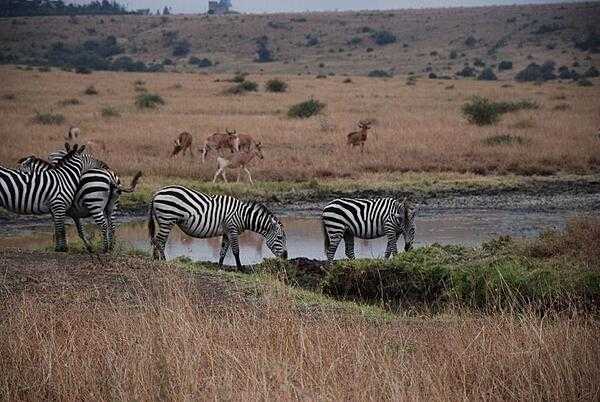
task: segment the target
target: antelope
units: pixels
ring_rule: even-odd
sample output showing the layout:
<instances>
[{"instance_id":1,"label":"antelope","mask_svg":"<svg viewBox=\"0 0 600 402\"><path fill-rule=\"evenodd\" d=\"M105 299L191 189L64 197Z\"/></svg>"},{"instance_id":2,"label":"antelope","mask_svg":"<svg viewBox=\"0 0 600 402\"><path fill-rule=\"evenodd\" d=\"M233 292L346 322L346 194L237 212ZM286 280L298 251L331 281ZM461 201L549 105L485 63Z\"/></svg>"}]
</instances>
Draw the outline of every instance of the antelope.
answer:
<instances>
[{"instance_id":1,"label":"antelope","mask_svg":"<svg viewBox=\"0 0 600 402\"><path fill-rule=\"evenodd\" d=\"M358 126L361 130L357 132L352 132L347 135L347 145L353 147L361 145L361 152L365 151L364 150L364 145L367 139L367 131L371 128L371 124L369 121L365 121L361 120L358 124Z\"/></svg>"},{"instance_id":2,"label":"antelope","mask_svg":"<svg viewBox=\"0 0 600 402\"><path fill-rule=\"evenodd\" d=\"M85 141L85 144L89 152L90 151L97 151L102 150L100 151L106 152L106 145L104 141L96 139L90 139ZM79 127L74 126L70 126L68 131L66 135L64 136L65 140L70 141L77 139L81 135L81 131Z\"/></svg>"},{"instance_id":3,"label":"antelope","mask_svg":"<svg viewBox=\"0 0 600 402\"><path fill-rule=\"evenodd\" d=\"M257 144L256 143L255 139L251 136L247 134L237 134L237 146L233 146L235 147L239 150L245 150L250 151L253 145Z\"/></svg>"},{"instance_id":4,"label":"antelope","mask_svg":"<svg viewBox=\"0 0 600 402\"><path fill-rule=\"evenodd\" d=\"M264 157L262 153L261 144L260 142L254 144L251 150L247 151L238 151L232 155L229 159L222 157L217 157L217 170L212 181L215 183L219 175L221 175L227 184L227 180L225 172L226 169L243 169L246 173L251 184L253 183L250 171L247 168L248 164L256 157L262 160ZM240 182L240 170L237 171L237 182Z\"/></svg>"},{"instance_id":5,"label":"antelope","mask_svg":"<svg viewBox=\"0 0 600 402\"><path fill-rule=\"evenodd\" d=\"M71 125L67 133L64 137L66 141L72 141L76 139L81 133L80 129L79 128Z\"/></svg>"},{"instance_id":6,"label":"antelope","mask_svg":"<svg viewBox=\"0 0 600 402\"><path fill-rule=\"evenodd\" d=\"M174 149L172 152L171 157L173 157L179 153L179 152L183 151L184 157L188 149L192 157L194 156L192 147L192 143L193 137L187 132L183 132L178 135L177 140L174 140Z\"/></svg>"},{"instance_id":7,"label":"antelope","mask_svg":"<svg viewBox=\"0 0 600 402\"><path fill-rule=\"evenodd\" d=\"M226 128L226 133L215 133L210 136L206 139L202 148L201 147L202 160L203 164L209 151L218 151L222 149L228 148L233 153L239 151L239 139L236 130L230 131Z\"/></svg>"}]
</instances>

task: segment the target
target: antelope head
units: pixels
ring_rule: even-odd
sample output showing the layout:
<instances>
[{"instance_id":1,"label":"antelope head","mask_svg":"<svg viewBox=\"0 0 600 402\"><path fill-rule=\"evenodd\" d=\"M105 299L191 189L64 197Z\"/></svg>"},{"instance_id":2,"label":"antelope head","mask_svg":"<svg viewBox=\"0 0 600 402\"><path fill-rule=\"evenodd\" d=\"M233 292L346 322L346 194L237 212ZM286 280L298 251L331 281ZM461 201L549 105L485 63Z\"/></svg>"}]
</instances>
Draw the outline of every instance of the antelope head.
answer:
<instances>
[{"instance_id":1,"label":"antelope head","mask_svg":"<svg viewBox=\"0 0 600 402\"><path fill-rule=\"evenodd\" d=\"M358 127L363 130L369 130L371 127L371 122L367 120L362 120L358 122Z\"/></svg>"},{"instance_id":2,"label":"antelope head","mask_svg":"<svg viewBox=\"0 0 600 402\"><path fill-rule=\"evenodd\" d=\"M231 131L228 129L225 130L228 135L236 135L237 133L237 131L235 129Z\"/></svg>"}]
</instances>

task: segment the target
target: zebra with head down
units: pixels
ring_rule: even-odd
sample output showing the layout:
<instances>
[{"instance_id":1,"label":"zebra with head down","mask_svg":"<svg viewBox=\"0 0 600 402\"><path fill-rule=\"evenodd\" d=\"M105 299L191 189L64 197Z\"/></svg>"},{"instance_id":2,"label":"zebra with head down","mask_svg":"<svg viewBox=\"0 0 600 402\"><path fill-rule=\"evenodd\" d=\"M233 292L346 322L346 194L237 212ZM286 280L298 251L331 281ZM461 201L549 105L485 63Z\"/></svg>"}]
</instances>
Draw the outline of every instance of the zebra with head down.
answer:
<instances>
[{"instance_id":1,"label":"zebra with head down","mask_svg":"<svg viewBox=\"0 0 600 402\"><path fill-rule=\"evenodd\" d=\"M355 259L354 248L354 238L371 239L386 236L388 240L385 255L385 259L397 253L397 243L399 236L403 235L405 242L405 251L411 250L415 235L415 216L419 206L406 200L402 201L392 198L359 199L341 198L330 202L324 209L322 215L322 228L324 236L325 253L330 264L333 260L337 248L342 239L344 240L346 256L351 259Z\"/></svg>"}]
</instances>

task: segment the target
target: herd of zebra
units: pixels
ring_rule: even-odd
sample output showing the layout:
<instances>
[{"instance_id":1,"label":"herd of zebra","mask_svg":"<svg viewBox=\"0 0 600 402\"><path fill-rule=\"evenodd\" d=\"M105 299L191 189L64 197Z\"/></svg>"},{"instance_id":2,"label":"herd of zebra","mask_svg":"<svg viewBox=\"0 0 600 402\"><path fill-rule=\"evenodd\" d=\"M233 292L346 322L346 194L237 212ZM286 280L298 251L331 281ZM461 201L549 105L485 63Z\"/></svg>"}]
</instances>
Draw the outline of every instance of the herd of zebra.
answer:
<instances>
[{"instance_id":1,"label":"herd of zebra","mask_svg":"<svg viewBox=\"0 0 600 402\"><path fill-rule=\"evenodd\" d=\"M128 188L123 187L117 174L105 163L84 152L85 147L66 143L65 149L49 154L49 162L34 156L22 157L17 168L0 167L0 207L18 214L51 214L54 224L56 252L66 251L65 216L70 216L76 225L79 234L88 251L92 252L92 247L84 232L80 219L92 217L103 233L103 253L112 251L114 244L114 216L119 197L124 192L133 192L142 174L138 171ZM154 259L165 259L165 245L172 228L176 225L189 236L197 238L223 237L218 266L222 266L226 254L231 247L238 269L243 269L239 255L239 235L245 231L252 231L264 236L268 247L276 257L288 259L285 229L280 220L265 206L256 202L240 200L230 196L204 194L182 186L168 186L157 191L150 202L148 227ZM385 236L387 240L386 259L397 252L398 238L403 235L407 252L412 248L415 235L415 216L419 205L406 199L402 201L392 198L356 199L342 198L331 201L323 210L322 218L325 252L328 262L332 262L340 241L344 240L346 257L354 259L354 238L371 239Z\"/></svg>"}]
</instances>

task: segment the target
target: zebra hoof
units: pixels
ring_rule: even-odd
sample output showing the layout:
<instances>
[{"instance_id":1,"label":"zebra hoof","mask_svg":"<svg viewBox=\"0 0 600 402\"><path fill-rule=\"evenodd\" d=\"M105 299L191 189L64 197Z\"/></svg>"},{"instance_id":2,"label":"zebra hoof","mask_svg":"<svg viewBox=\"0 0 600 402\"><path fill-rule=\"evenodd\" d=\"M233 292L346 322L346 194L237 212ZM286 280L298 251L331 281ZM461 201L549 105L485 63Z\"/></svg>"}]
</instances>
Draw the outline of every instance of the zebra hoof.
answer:
<instances>
[{"instance_id":1,"label":"zebra hoof","mask_svg":"<svg viewBox=\"0 0 600 402\"><path fill-rule=\"evenodd\" d=\"M55 252L65 252L65 253L67 252L67 248L65 247L55 247Z\"/></svg>"}]
</instances>

